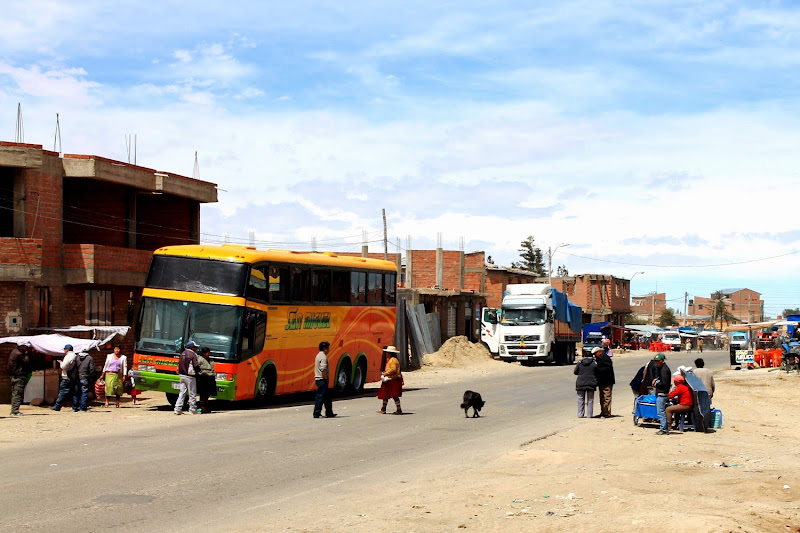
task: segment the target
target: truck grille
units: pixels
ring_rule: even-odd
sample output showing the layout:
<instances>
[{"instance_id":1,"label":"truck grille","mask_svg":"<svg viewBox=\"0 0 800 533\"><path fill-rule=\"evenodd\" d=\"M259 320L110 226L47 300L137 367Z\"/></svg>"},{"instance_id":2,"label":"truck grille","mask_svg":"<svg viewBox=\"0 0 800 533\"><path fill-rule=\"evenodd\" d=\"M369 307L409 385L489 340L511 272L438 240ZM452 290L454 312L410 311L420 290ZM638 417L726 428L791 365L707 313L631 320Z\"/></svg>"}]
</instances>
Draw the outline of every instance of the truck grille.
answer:
<instances>
[{"instance_id":1,"label":"truck grille","mask_svg":"<svg viewBox=\"0 0 800 533\"><path fill-rule=\"evenodd\" d=\"M536 334L537 335L505 335L505 342L534 342L540 340L540 335Z\"/></svg>"}]
</instances>

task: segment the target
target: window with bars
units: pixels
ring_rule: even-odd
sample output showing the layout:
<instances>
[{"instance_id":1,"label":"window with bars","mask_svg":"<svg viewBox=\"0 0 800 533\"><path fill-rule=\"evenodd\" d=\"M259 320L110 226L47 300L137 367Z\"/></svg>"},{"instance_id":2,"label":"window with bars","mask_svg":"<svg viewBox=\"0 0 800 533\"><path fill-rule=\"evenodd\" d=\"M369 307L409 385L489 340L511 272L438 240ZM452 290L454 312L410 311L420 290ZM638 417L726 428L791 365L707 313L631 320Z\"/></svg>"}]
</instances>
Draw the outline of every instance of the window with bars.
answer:
<instances>
[{"instance_id":1,"label":"window with bars","mask_svg":"<svg viewBox=\"0 0 800 533\"><path fill-rule=\"evenodd\" d=\"M113 302L112 291L108 290L86 290L85 321L85 325L93 325L97 326L113 324Z\"/></svg>"}]
</instances>

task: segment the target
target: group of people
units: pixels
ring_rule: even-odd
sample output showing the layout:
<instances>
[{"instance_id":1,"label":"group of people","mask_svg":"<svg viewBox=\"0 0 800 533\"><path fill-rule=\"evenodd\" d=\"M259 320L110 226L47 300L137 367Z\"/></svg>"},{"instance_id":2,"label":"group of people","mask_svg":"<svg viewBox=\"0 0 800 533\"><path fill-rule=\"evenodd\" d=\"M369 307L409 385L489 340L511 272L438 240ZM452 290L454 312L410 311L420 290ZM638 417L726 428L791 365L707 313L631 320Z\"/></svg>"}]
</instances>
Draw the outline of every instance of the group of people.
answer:
<instances>
[{"instance_id":1,"label":"group of people","mask_svg":"<svg viewBox=\"0 0 800 533\"><path fill-rule=\"evenodd\" d=\"M105 400L105 407L109 407L109 398L115 397L115 407L120 408L120 398L123 393L125 380L132 379L128 376L127 357L121 353L120 345L114 345L112 353L108 353L102 369L98 372L93 358L85 351L75 352L71 344L66 344L64 348L64 356L59 362L61 373L58 396L51 410L60 411L65 401L72 397L72 410L76 412L88 412L88 399L90 390L93 386L98 397L103 396ZM102 388L96 387L95 382L102 382Z\"/></svg>"},{"instance_id":2,"label":"group of people","mask_svg":"<svg viewBox=\"0 0 800 533\"><path fill-rule=\"evenodd\" d=\"M706 368L703 358L695 359L695 369L681 367L673 374L666 362L666 355L658 352L651 361L637 372L630 384L635 397L646 394L652 390L656 397L656 409L659 422L659 430L656 435L669 435L671 425L674 431L679 428L679 417L688 412L692 412L694 407L694 400L692 392L686 382L683 372L692 372L704 385L711 400L715 390L715 383L712 370Z\"/></svg>"},{"instance_id":3,"label":"group of people","mask_svg":"<svg viewBox=\"0 0 800 533\"><path fill-rule=\"evenodd\" d=\"M393 346L388 346L383 351L385 355L385 362L384 369L381 374L381 384L378 394L378 399L382 400L382 406L377 412L385 415L389 399L394 401L396 410L391 414L396 415L403 415L400 400L402 394L403 378L398 358L399 350ZM314 360L315 385L317 389L313 414L314 419L321 418L324 406L325 413L324 418L333 418L338 415L333 412L332 399L329 388L329 375L328 354L330 350L330 343L323 341L318 345L319 351Z\"/></svg>"},{"instance_id":4,"label":"group of people","mask_svg":"<svg viewBox=\"0 0 800 533\"><path fill-rule=\"evenodd\" d=\"M175 415L181 415L188 395L188 412L193 415L211 412L209 398L215 393L216 385L216 376L214 364L210 357L211 350L207 347L201 347L193 341L189 341L186 345L186 349L180 354L178 367L179 381L179 393L174 408ZM200 397L199 406L196 396Z\"/></svg>"},{"instance_id":5,"label":"group of people","mask_svg":"<svg viewBox=\"0 0 800 533\"><path fill-rule=\"evenodd\" d=\"M594 418L594 398L595 390L599 391L599 397L601 409L601 417L606 418L611 417L611 406L613 386L615 382L615 376L610 351L610 342L603 340L603 347L596 347L592 349L591 355L584 357L575 364L574 374L578 376L576 380L577 404L577 417L582 418Z\"/></svg>"}]
</instances>

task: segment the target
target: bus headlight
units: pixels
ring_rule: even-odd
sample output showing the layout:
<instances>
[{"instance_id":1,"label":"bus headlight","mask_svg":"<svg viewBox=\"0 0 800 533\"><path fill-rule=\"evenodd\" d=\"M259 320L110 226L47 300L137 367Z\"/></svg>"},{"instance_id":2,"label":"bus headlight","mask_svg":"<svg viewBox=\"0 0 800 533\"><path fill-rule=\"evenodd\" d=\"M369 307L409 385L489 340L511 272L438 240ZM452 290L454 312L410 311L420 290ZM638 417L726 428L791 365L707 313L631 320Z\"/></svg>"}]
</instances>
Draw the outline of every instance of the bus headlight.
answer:
<instances>
[{"instance_id":1,"label":"bus headlight","mask_svg":"<svg viewBox=\"0 0 800 533\"><path fill-rule=\"evenodd\" d=\"M145 372L150 372L155 373L156 369L154 365L139 364L137 369L140 371Z\"/></svg>"},{"instance_id":2,"label":"bus headlight","mask_svg":"<svg viewBox=\"0 0 800 533\"><path fill-rule=\"evenodd\" d=\"M232 381L232 376L231 374L223 373L215 373L215 380L218 381Z\"/></svg>"}]
</instances>

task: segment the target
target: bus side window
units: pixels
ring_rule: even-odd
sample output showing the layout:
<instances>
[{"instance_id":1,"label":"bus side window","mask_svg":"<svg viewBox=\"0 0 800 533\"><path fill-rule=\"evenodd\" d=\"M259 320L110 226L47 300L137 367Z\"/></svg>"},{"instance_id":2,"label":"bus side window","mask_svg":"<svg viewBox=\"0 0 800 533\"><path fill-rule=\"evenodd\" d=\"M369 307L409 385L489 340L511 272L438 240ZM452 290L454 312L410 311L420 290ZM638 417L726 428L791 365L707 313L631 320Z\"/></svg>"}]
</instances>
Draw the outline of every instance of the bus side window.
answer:
<instances>
[{"instance_id":1,"label":"bus side window","mask_svg":"<svg viewBox=\"0 0 800 533\"><path fill-rule=\"evenodd\" d=\"M396 305L396 274L385 274L384 278L385 282L384 284L385 292L385 304L390 305Z\"/></svg>"},{"instance_id":2,"label":"bus side window","mask_svg":"<svg viewBox=\"0 0 800 533\"><path fill-rule=\"evenodd\" d=\"M311 293L310 270L308 269L297 267L291 267L291 302L311 302Z\"/></svg>"},{"instance_id":3,"label":"bus side window","mask_svg":"<svg viewBox=\"0 0 800 533\"><path fill-rule=\"evenodd\" d=\"M268 274L266 265L260 265L251 267L249 279L246 294L247 298L266 302L268 301L269 289L267 279Z\"/></svg>"},{"instance_id":4,"label":"bus side window","mask_svg":"<svg viewBox=\"0 0 800 533\"><path fill-rule=\"evenodd\" d=\"M270 302L289 302L289 271L288 267L282 266L271 266L269 269L269 276L268 280L269 286Z\"/></svg>"},{"instance_id":5,"label":"bus side window","mask_svg":"<svg viewBox=\"0 0 800 533\"><path fill-rule=\"evenodd\" d=\"M351 277L350 302L353 304L366 304L366 281L367 276L366 272L352 272Z\"/></svg>"},{"instance_id":6,"label":"bus side window","mask_svg":"<svg viewBox=\"0 0 800 533\"><path fill-rule=\"evenodd\" d=\"M332 271L332 288L331 301L337 303L348 303L349 301L351 278L351 274L349 271L337 270Z\"/></svg>"},{"instance_id":7,"label":"bus side window","mask_svg":"<svg viewBox=\"0 0 800 533\"><path fill-rule=\"evenodd\" d=\"M258 354L263 350L265 339L267 316L264 312L257 310L248 308L244 312L241 342L241 356L243 360Z\"/></svg>"},{"instance_id":8,"label":"bus side window","mask_svg":"<svg viewBox=\"0 0 800 533\"><path fill-rule=\"evenodd\" d=\"M314 303L330 303L331 299L331 270L326 270L314 269L312 272L312 298Z\"/></svg>"},{"instance_id":9,"label":"bus side window","mask_svg":"<svg viewBox=\"0 0 800 533\"><path fill-rule=\"evenodd\" d=\"M368 282L367 301L371 304L383 304L383 286L382 288L383 277L381 273L376 273L372 272L368 274Z\"/></svg>"}]
</instances>

